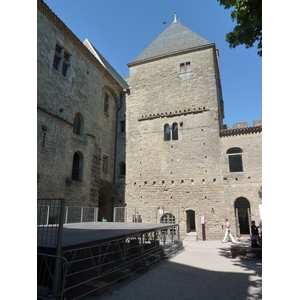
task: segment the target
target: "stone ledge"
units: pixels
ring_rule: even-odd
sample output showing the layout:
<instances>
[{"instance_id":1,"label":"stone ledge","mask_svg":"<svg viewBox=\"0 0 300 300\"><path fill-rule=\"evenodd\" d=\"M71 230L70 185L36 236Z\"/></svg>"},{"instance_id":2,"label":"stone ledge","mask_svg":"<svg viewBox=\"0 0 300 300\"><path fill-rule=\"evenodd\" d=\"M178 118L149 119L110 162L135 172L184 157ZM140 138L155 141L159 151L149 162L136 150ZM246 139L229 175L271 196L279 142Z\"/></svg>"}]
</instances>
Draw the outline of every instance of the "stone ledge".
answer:
<instances>
[{"instance_id":1,"label":"stone ledge","mask_svg":"<svg viewBox=\"0 0 300 300\"><path fill-rule=\"evenodd\" d=\"M193 114L202 113L210 110L204 107L202 108L195 109L197 108L190 109L186 109L173 112L158 113L156 114L142 115L142 117L138 119L138 121L142 121L152 119L168 117L180 116L181 115Z\"/></svg>"}]
</instances>

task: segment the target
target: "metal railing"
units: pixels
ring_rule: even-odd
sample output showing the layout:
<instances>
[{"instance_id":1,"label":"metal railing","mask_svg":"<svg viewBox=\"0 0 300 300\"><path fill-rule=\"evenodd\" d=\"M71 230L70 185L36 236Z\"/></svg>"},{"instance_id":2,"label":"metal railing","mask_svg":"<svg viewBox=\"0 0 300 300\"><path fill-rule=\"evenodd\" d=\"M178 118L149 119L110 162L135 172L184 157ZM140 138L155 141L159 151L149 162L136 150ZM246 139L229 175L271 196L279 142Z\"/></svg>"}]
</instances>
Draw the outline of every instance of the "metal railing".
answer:
<instances>
[{"instance_id":1,"label":"metal railing","mask_svg":"<svg viewBox=\"0 0 300 300\"><path fill-rule=\"evenodd\" d=\"M83 247L65 250L62 255L67 259L66 268L66 277L64 293L67 299L91 299L85 297L92 296L99 296L103 293L114 290L137 274L143 271L163 258L169 258L176 254L182 247L178 234L179 230L177 223L174 225L166 224L166 226L159 229L151 230L143 233L109 241L90 245Z\"/></svg>"},{"instance_id":2,"label":"metal railing","mask_svg":"<svg viewBox=\"0 0 300 300\"><path fill-rule=\"evenodd\" d=\"M63 220L64 204L64 199L37 199L37 247L47 247L56 248L60 246L60 240L61 242Z\"/></svg>"},{"instance_id":3,"label":"metal railing","mask_svg":"<svg viewBox=\"0 0 300 300\"><path fill-rule=\"evenodd\" d=\"M43 253L37 253L37 299L64 299L64 290L67 262L65 258L60 256ZM57 280L57 274L62 274L59 276L59 280Z\"/></svg>"}]
</instances>

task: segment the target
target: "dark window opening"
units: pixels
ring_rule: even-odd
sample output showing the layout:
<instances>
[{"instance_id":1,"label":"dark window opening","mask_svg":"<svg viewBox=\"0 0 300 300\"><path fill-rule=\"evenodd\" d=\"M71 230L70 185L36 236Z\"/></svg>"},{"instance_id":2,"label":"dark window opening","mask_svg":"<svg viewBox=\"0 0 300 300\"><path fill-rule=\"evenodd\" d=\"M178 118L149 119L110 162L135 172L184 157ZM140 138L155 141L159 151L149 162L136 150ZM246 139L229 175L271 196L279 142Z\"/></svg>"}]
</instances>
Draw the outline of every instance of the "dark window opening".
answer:
<instances>
[{"instance_id":1,"label":"dark window opening","mask_svg":"<svg viewBox=\"0 0 300 300\"><path fill-rule=\"evenodd\" d=\"M172 128L172 139L174 140L178 140L178 125L177 123L173 123Z\"/></svg>"},{"instance_id":2,"label":"dark window opening","mask_svg":"<svg viewBox=\"0 0 300 300\"><path fill-rule=\"evenodd\" d=\"M126 174L126 166L124 162L120 163L120 174L119 172L120 176L125 176Z\"/></svg>"},{"instance_id":3,"label":"dark window opening","mask_svg":"<svg viewBox=\"0 0 300 300\"><path fill-rule=\"evenodd\" d=\"M165 124L164 127L164 141L169 141L171 136L171 132L169 124Z\"/></svg>"},{"instance_id":4,"label":"dark window opening","mask_svg":"<svg viewBox=\"0 0 300 300\"><path fill-rule=\"evenodd\" d=\"M231 148L227 150L228 157L229 161L229 168L230 172L243 172L242 153L243 152L242 149L235 147L236 148Z\"/></svg>"},{"instance_id":5,"label":"dark window opening","mask_svg":"<svg viewBox=\"0 0 300 300\"><path fill-rule=\"evenodd\" d=\"M104 104L104 111L105 113L109 113L109 95L105 93Z\"/></svg>"},{"instance_id":6,"label":"dark window opening","mask_svg":"<svg viewBox=\"0 0 300 300\"><path fill-rule=\"evenodd\" d=\"M72 180L78 181L79 179L79 166L80 158L78 153L74 153L73 160L72 176Z\"/></svg>"},{"instance_id":7,"label":"dark window opening","mask_svg":"<svg viewBox=\"0 0 300 300\"><path fill-rule=\"evenodd\" d=\"M82 118L78 112L75 116L74 121L73 132L78 135L82 134L81 133L82 122Z\"/></svg>"},{"instance_id":8,"label":"dark window opening","mask_svg":"<svg viewBox=\"0 0 300 300\"><path fill-rule=\"evenodd\" d=\"M56 44L53 63L53 68L62 74L63 76L68 77L69 73L70 61L71 55L62 47L57 44Z\"/></svg>"},{"instance_id":9,"label":"dark window opening","mask_svg":"<svg viewBox=\"0 0 300 300\"><path fill-rule=\"evenodd\" d=\"M125 132L125 121L120 121L120 128L121 132Z\"/></svg>"}]
</instances>

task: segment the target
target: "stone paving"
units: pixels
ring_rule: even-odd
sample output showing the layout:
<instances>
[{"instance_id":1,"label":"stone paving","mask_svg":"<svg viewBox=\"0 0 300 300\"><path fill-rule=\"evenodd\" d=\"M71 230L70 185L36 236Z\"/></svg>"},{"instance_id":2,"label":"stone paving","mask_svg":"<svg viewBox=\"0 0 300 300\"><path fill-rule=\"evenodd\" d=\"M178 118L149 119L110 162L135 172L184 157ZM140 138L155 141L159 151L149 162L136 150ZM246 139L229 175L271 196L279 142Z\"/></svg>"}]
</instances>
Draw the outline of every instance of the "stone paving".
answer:
<instances>
[{"instance_id":1,"label":"stone paving","mask_svg":"<svg viewBox=\"0 0 300 300\"><path fill-rule=\"evenodd\" d=\"M148 300L159 299L170 300L179 299L183 300L200 299L235 299L239 300L244 299L249 300L262 298L262 260L258 259L243 257L232 258L230 250L231 243L223 243L220 241L199 241L195 242L191 241L183 243L185 249L171 259L164 261L152 269L121 288L101 298L102 299L116 300L119 299L126 300L139 299Z\"/></svg>"}]
</instances>

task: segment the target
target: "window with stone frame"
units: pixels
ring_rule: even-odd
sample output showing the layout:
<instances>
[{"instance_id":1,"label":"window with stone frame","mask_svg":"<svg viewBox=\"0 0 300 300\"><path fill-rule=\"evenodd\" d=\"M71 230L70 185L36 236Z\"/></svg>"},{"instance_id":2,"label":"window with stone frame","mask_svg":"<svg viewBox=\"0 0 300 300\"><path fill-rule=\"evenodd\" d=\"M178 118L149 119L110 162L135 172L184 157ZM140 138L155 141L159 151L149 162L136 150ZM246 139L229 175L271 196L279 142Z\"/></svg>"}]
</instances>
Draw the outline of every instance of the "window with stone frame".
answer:
<instances>
[{"instance_id":1,"label":"window with stone frame","mask_svg":"<svg viewBox=\"0 0 300 300\"><path fill-rule=\"evenodd\" d=\"M243 153L242 149L235 147L233 148L228 149L226 153L227 153L229 162L229 171L232 172L243 172L242 151Z\"/></svg>"},{"instance_id":2,"label":"window with stone frame","mask_svg":"<svg viewBox=\"0 0 300 300\"><path fill-rule=\"evenodd\" d=\"M104 155L103 156L102 167L102 171L105 173L109 172L108 171L108 156Z\"/></svg>"},{"instance_id":3,"label":"window with stone frame","mask_svg":"<svg viewBox=\"0 0 300 300\"><path fill-rule=\"evenodd\" d=\"M104 112L108 114L109 112L109 96L106 92L104 98Z\"/></svg>"},{"instance_id":4,"label":"window with stone frame","mask_svg":"<svg viewBox=\"0 0 300 300\"><path fill-rule=\"evenodd\" d=\"M60 73L65 77L68 78L70 72L71 54L61 46L57 43L56 44L53 62L53 68Z\"/></svg>"},{"instance_id":5,"label":"window with stone frame","mask_svg":"<svg viewBox=\"0 0 300 300\"><path fill-rule=\"evenodd\" d=\"M191 62L189 61L190 62L186 62L180 63L180 73L192 72L191 71Z\"/></svg>"}]
</instances>

